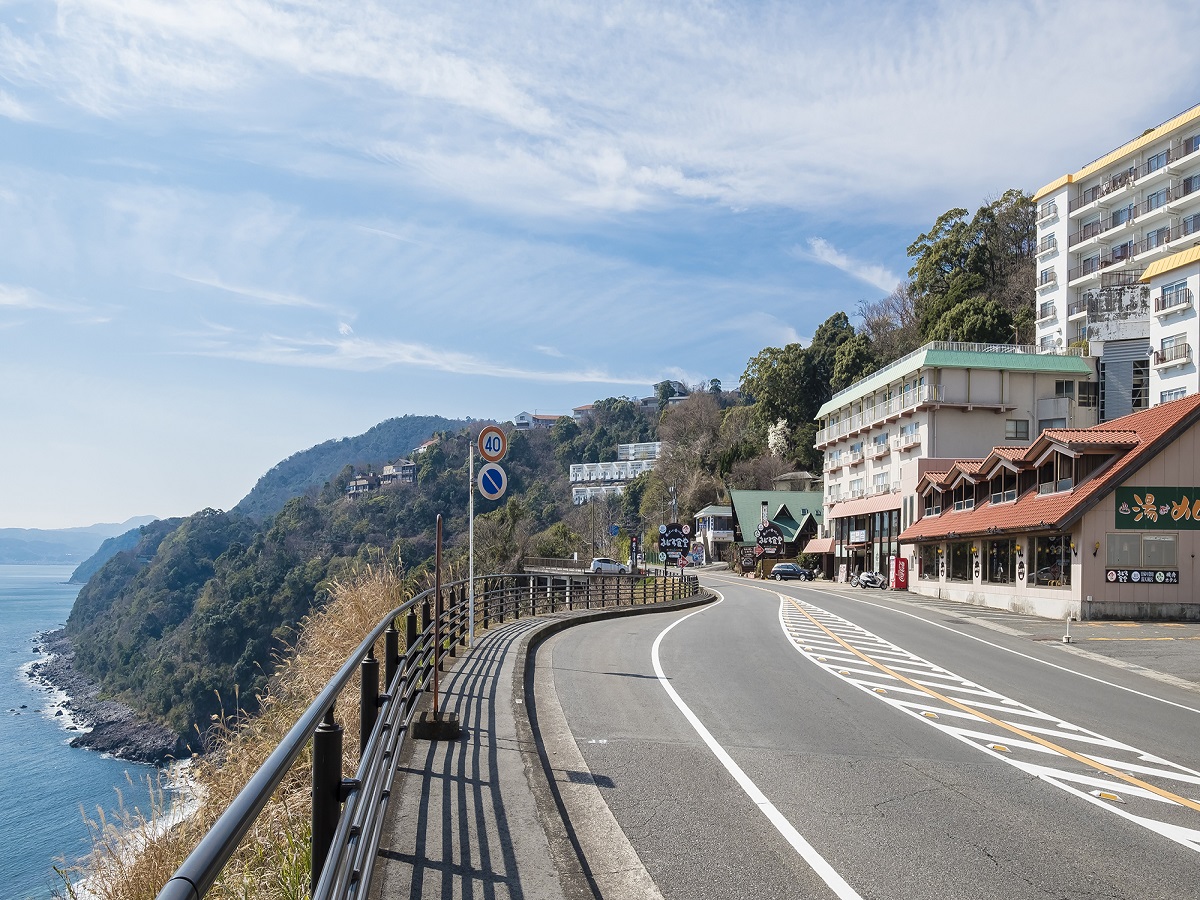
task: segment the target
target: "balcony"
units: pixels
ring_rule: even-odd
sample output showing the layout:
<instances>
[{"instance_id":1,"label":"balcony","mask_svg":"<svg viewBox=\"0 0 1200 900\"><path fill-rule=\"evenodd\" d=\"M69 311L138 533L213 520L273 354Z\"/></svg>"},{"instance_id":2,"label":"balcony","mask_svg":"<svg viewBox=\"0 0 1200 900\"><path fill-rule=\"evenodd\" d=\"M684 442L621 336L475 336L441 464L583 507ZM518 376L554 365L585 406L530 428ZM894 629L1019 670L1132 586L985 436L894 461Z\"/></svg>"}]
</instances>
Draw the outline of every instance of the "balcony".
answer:
<instances>
[{"instance_id":1,"label":"balcony","mask_svg":"<svg viewBox=\"0 0 1200 900\"><path fill-rule=\"evenodd\" d=\"M1084 260L1080 265L1068 271L1068 284L1073 285L1077 282L1094 281L1100 279L1103 270L1115 267L1121 267L1131 259L1133 254L1133 243L1119 245L1110 250Z\"/></svg>"},{"instance_id":2,"label":"balcony","mask_svg":"<svg viewBox=\"0 0 1200 900\"><path fill-rule=\"evenodd\" d=\"M1039 276L1037 286L1038 290L1043 290L1057 286L1057 276L1054 267L1041 272Z\"/></svg>"},{"instance_id":3,"label":"balcony","mask_svg":"<svg viewBox=\"0 0 1200 900\"><path fill-rule=\"evenodd\" d=\"M854 451L852 450L845 454L848 458L848 465L853 466L861 464L865 458L861 451Z\"/></svg>"},{"instance_id":4,"label":"balcony","mask_svg":"<svg viewBox=\"0 0 1200 900\"><path fill-rule=\"evenodd\" d=\"M844 462L840 456L826 460L825 465L825 471L831 473L839 470L843 467Z\"/></svg>"},{"instance_id":5,"label":"balcony","mask_svg":"<svg viewBox=\"0 0 1200 900\"><path fill-rule=\"evenodd\" d=\"M1049 235L1041 240L1037 249L1037 255L1039 258L1052 255L1058 252L1057 238L1053 235Z\"/></svg>"},{"instance_id":6,"label":"balcony","mask_svg":"<svg viewBox=\"0 0 1200 900\"><path fill-rule=\"evenodd\" d=\"M1056 304L1052 301L1046 301L1041 304L1038 311L1037 323L1042 324L1056 318Z\"/></svg>"},{"instance_id":7,"label":"balcony","mask_svg":"<svg viewBox=\"0 0 1200 900\"><path fill-rule=\"evenodd\" d=\"M1081 249L1088 244L1100 239L1102 235L1130 226L1136 221L1139 215L1139 208L1131 205L1113 214L1083 226L1080 230L1069 236L1068 241L1068 247ZM1164 197L1163 203L1167 202Z\"/></svg>"},{"instance_id":8,"label":"balcony","mask_svg":"<svg viewBox=\"0 0 1200 900\"><path fill-rule=\"evenodd\" d=\"M1070 321L1082 317L1086 317L1088 310L1088 301L1084 300L1076 300L1068 305L1068 310L1067 319Z\"/></svg>"},{"instance_id":9,"label":"balcony","mask_svg":"<svg viewBox=\"0 0 1200 900\"><path fill-rule=\"evenodd\" d=\"M1181 342L1166 348L1154 351L1152 357L1152 366L1156 368L1167 368L1185 365L1191 362L1191 348L1189 343Z\"/></svg>"},{"instance_id":10,"label":"balcony","mask_svg":"<svg viewBox=\"0 0 1200 900\"><path fill-rule=\"evenodd\" d=\"M1000 492L995 492L990 495L990 503L995 504L1014 501L1016 499L1017 493L1015 489L1012 489Z\"/></svg>"},{"instance_id":11,"label":"balcony","mask_svg":"<svg viewBox=\"0 0 1200 900\"><path fill-rule=\"evenodd\" d=\"M1156 316L1164 316L1190 309L1193 304L1192 292L1186 288L1162 292L1155 300L1154 312Z\"/></svg>"},{"instance_id":12,"label":"balcony","mask_svg":"<svg viewBox=\"0 0 1200 900\"><path fill-rule=\"evenodd\" d=\"M1167 205L1169 210L1174 211L1189 205L1193 202L1192 195L1200 191L1200 175L1183 179L1178 185L1171 189Z\"/></svg>"},{"instance_id":13,"label":"balcony","mask_svg":"<svg viewBox=\"0 0 1200 900\"><path fill-rule=\"evenodd\" d=\"M1086 190L1077 198L1069 201L1068 214L1072 216L1088 207L1094 203L1099 206L1103 206L1108 199L1118 199L1114 197L1125 188L1132 185L1137 171L1134 167L1111 176L1100 184Z\"/></svg>"},{"instance_id":14,"label":"balcony","mask_svg":"<svg viewBox=\"0 0 1200 900\"><path fill-rule=\"evenodd\" d=\"M873 443L865 447L865 454L868 459L876 459L887 455L892 451L889 445L886 441L881 443Z\"/></svg>"},{"instance_id":15,"label":"balcony","mask_svg":"<svg viewBox=\"0 0 1200 900\"><path fill-rule=\"evenodd\" d=\"M1057 218L1058 214L1058 209L1056 201L1047 201L1038 207L1037 221L1039 224Z\"/></svg>"},{"instance_id":16,"label":"balcony","mask_svg":"<svg viewBox=\"0 0 1200 900\"><path fill-rule=\"evenodd\" d=\"M871 495L874 496L892 493L891 482L885 482L883 483L876 483L871 486Z\"/></svg>"},{"instance_id":17,"label":"balcony","mask_svg":"<svg viewBox=\"0 0 1200 900\"><path fill-rule=\"evenodd\" d=\"M921 437L919 431L908 432L903 433L892 439L894 448L900 451L906 450L921 444Z\"/></svg>"}]
</instances>

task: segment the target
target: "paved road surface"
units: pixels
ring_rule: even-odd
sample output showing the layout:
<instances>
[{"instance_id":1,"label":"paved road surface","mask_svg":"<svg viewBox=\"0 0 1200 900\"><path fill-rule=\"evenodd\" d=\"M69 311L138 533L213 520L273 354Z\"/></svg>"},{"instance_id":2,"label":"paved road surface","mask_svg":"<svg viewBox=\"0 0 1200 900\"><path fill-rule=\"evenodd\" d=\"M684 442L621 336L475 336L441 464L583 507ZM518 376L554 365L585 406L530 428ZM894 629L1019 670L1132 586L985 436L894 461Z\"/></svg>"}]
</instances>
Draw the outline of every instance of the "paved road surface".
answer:
<instances>
[{"instance_id":1,"label":"paved road surface","mask_svg":"<svg viewBox=\"0 0 1200 900\"><path fill-rule=\"evenodd\" d=\"M881 592L845 592L709 576L703 581L723 593L722 602L691 613L621 619L568 629L538 651L538 667L551 666L553 691L600 794L665 898L955 898L1196 898L1200 887L1200 694L1021 636L1020 622L1001 613L966 619L952 607L900 603Z\"/></svg>"}]
</instances>

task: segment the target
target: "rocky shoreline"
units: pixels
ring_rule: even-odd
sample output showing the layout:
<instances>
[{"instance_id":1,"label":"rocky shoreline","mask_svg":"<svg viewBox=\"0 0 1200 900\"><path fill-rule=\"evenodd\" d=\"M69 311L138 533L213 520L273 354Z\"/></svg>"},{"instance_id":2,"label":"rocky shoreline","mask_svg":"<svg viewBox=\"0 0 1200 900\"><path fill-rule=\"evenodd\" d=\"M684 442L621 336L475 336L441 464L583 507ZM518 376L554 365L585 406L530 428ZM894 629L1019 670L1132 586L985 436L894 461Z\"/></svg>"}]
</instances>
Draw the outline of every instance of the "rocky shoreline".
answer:
<instances>
[{"instance_id":1,"label":"rocky shoreline","mask_svg":"<svg viewBox=\"0 0 1200 900\"><path fill-rule=\"evenodd\" d=\"M66 730L79 732L70 742L71 746L107 753L119 758L162 766L175 759L191 755L176 735L164 727L140 717L131 708L115 701L101 698L99 685L74 667L75 651L64 629L59 629L41 634L35 646L39 658L29 666L29 679L66 695L53 715L69 716L71 723Z\"/></svg>"}]
</instances>

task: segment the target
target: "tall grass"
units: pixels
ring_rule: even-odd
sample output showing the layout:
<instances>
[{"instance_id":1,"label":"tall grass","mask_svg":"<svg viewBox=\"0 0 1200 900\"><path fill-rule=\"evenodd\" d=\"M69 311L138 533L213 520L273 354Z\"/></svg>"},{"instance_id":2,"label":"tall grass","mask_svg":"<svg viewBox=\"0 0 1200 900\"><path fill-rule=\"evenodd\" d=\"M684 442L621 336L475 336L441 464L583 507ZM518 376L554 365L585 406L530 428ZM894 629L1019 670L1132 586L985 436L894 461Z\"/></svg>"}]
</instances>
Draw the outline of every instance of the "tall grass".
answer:
<instances>
[{"instance_id":1,"label":"tall grass","mask_svg":"<svg viewBox=\"0 0 1200 900\"><path fill-rule=\"evenodd\" d=\"M153 898L369 631L391 610L419 591L430 578L405 575L400 565L374 564L331 584L328 603L302 621L295 643L282 656L257 714L213 721L206 735L209 751L193 760L188 770L196 810L179 821L173 821L160 783L152 786L153 810L149 818L121 807L111 819L102 812L87 820L94 850L83 865L59 868L62 897L102 900L142 900ZM307 896L310 858L311 750L309 746L290 770L208 897L224 900L298 900ZM344 728L344 775L352 775L358 759L358 691L348 687L337 704L337 718Z\"/></svg>"}]
</instances>

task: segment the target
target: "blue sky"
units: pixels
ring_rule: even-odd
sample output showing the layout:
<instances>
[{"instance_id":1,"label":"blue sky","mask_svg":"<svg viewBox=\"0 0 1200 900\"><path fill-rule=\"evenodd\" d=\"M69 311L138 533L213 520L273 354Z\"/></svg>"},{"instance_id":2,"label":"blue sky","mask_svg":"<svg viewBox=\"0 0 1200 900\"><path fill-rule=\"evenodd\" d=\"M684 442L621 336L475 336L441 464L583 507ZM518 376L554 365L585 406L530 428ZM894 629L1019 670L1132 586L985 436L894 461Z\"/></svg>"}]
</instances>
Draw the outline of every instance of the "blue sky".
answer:
<instances>
[{"instance_id":1,"label":"blue sky","mask_svg":"<svg viewBox=\"0 0 1200 900\"><path fill-rule=\"evenodd\" d=\"M557 413L608 395L645 395L663 377L736 385L748 359L764 347L807 338L825 317L887 293L909 268L904 248L949 207L975 208L1013 186L1032 191L1196 103L1200 6L1154 2L880 2L876 3L576 2L379 4L360 0L206 0L202 3L92 0L0 3L0 527L60 527L233 506L271 465L296 451L406 413L505 419L523 410ZM1131 16L1155 32L1153 42L1100 34Z\"/></svg>"}]
</instances>

